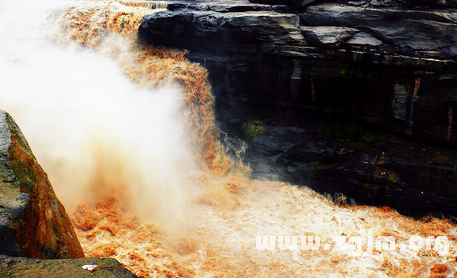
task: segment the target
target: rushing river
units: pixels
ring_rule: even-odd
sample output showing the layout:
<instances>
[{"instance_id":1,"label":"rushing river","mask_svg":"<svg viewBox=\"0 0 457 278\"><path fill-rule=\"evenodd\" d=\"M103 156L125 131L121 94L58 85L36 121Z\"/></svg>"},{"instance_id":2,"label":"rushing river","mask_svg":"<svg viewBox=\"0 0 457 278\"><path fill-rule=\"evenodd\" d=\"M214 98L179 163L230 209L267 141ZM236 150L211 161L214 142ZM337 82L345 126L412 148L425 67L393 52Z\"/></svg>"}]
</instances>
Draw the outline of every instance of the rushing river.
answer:
<instances>
[{"instance_id":1,"label":"rushing river","mask_svg":"<svg viewBox=\"0 0 457 278\"><path fill-rule=\"evenodd\" d=\"M86 256L104 256L116 258L139 277L451 277L457 272L456 251L457 227L448 221L431 218L416 220L400 215L390 208L339 205L307 188L271 181L248 180L248 170L226 157L219 141L213 110L213 100L205 69L186 60L183 51L155 48L140 44L136 38L136 30L143 16L167 5L105 1L29 1L7 0L0 2L0 108L11 113L21 127L39 161L48 174L57 194L71 216ZM277 243L264 250L265 238L259 236L268 236ZM299 248L311 243L309 250Z\"/></svg>"}]
</instances>

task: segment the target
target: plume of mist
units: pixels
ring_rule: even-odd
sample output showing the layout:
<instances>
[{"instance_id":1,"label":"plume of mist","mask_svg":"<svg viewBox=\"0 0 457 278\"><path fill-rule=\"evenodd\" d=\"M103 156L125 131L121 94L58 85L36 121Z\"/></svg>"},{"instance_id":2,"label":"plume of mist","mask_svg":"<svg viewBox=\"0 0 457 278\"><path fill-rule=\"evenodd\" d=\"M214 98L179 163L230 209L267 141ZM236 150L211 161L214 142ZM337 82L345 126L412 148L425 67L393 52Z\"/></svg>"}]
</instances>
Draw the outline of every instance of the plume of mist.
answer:
<instances>
[{"instance_id":1,"label":"plume of mist","mask_svg":"<svg viewBox=\"0 0 457 278\"><path fill-rule=\"evenodd\" d=\"M60 47L45 39L51 27L45 24L50 9L63 3L52 1L1 1L0 9L0 108L9 112L19 124L39 161L48 174L57 194L68 210L72 210L80 201L89 202L102 198L113 196L121 199L121 204L143 219L155 220L162 224L177 223L184 218L190 199L186 184L188 175L196 169L185 124L182 118L186 113L180 90L172 85L159 89L140 89L130 82L114 61L88 50L80 50L70 45ZM117 40L117 49L123 49L122 40Z\"/></svg>"}]
</instances>

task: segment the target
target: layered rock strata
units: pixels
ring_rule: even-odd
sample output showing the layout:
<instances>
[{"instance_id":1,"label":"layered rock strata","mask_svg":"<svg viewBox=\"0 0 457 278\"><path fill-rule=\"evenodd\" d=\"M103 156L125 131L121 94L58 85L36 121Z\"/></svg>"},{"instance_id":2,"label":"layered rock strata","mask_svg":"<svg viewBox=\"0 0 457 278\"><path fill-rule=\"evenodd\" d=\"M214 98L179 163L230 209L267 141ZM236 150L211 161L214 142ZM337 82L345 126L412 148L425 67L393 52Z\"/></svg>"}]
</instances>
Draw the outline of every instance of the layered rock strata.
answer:
<instances>
[{"instance_id":1,"label":"layered rock strata","mask_svg":"<svg viewBox=\"0 0 457 278\"><path fill-rule=\"evenodd\" d=\"M223 129L231 134L243 137L247 144L245 159L256 177L272 175L294 183L310 185L318 191L336 194L343 193L364 203L392 206L406 213L426 213L432 211L457 216L456 158L452 150L437 150L429 145L421 147L423 141L449 147L457 146L456 116L457 100L457 2L436 0L374 0L348 1L252 0L248 1L168 1L165 10L156 10L144 18L139 30L139 38L151 44L188 49L188 58L203 65L209 72L209 79L216 97L217 112ZM338 120L338 126L362 125L361 129L383 131L407 137L417 141L408 141L403 138L377 136L368 145L362 140L338 140L341 136L333 133L348 133L341 128L325 133L318 128L322 114ZM239 131L248 126L253 126L262 130L248 136ZM260 123L253 124L252 119L259 119Z\"/></svg>"},{"instance_id":2,"label":"layered rock strata","mask_svg":"<svg viewBox=\"0 0 457 278\"><path fill-rule=\"evenodd\" d=\"M327 113L349 121L371 125L420 139L455 146L457 142L454 119L457 87L456 61L457 53L457 10L453 1L370 1L258 1L266 4L246 3L240 1L216 2L168 2L167 10L156 11L145 17L139 31L139 36L150 43L188 49L188 57L206 67L219 105L239 106L266 105Z\"/></svg>"}]
</instances>

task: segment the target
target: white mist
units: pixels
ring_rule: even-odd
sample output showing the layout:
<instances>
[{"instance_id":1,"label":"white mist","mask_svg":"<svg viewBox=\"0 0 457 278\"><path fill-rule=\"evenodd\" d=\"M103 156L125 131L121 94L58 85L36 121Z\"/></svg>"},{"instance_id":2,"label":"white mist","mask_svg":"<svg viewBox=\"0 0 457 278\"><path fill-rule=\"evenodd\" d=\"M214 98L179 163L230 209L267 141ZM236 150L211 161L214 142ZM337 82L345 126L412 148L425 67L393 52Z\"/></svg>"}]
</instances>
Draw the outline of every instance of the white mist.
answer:
<instances>
[{"instance_id":1,"label":"white mist","mask_svg":"<svg viewBox=\"0 0 457 278\"><path fill-rule=\"evenodd\" d=\"M141 218L157 221L174 229L184 217L190 201L186 189L187 175L196 168L189 143L189 137L182 119L185 107L180 90L173 86L156 90L141 89L132 84L113 61L88 49L83 51L71 46L59 47L46 38L54 27L47 23L48 12L65 3L57 1L0 1L0 108L10 113L19 124L39 161L47 173L59 198L70 212L81 201L90 202L114 193L122 196L122 204ZM127 47L117 46L121 50Z\"/></svg>"}]
</instances>

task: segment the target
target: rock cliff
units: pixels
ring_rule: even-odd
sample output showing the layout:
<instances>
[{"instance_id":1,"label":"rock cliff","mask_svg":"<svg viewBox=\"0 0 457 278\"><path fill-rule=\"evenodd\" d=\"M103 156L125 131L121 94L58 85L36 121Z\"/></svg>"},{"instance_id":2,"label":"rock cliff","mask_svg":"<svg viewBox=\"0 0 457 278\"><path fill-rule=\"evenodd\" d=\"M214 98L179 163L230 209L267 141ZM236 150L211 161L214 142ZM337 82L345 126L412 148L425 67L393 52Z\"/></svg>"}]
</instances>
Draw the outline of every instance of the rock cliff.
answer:
<instances>
[{"instance_id":1,"label":"rock cliff","mask_svg":"<svg viewBox=\"0 0 457 278\"><path fill-rule=\"evenodd\" d=\"M48 259L67 258L83 258L84 254L73 228L72 224L64 208L56 196L46 174L37 161L21 131L10 115L0 110L0 173L1 177L0 186L0 254L11 256Z\"/></svg>"},{"instance_id":2,"label":"rock cliff","mask_svg":"<svg viewBox=\"0 0 457 278\"><path fill-rule=\"evenodd\" d=\"M199 1L168 1L166 10L151 11L150 15L145 16L139 30L139 38L150 44L189 49L187 57L208 69L210 82L216 97L216 109L222 129L245 140L247 149L244 158L256 177L270 175L298 184L311 186L318 191L338 194L343 193L365 204L389 205L407 214L434 212L457 216L457 182L456 169L457 157L454 151L436 148L437 146L457 147L456 117L457 113L457 1L425 0L364 0L358 1L320 0ZM228 149L244 143L232 143L229 137ZM242 148L234 151L238 156ZM329 129L321 128L330 125L334 127ZM423 145L424 141L435 145ZM380 135L380 131L390 135Z\"/></svg>"},{"instance_id":3,"label":"rock cliff","mask_svg":"<svg viewBox=\"0 0 457 278\"><path fill-rule=\"evenodd\" d=\"M368 0L364 1L302 1L258 0L251 3L241 1L211 2L169 1L166 10L153 12L145 17L139 31L139 37L153 44L189 49L189 59L204 65L209 71L209 77L219 105L228 105L234 107L256 105L269 105L306 111L319 111L353 122L371 125L418 139L457 146L457 136L455 125L457 78L456 70L457 48L457 5L455 1Z\"/></svg>"}]
</instances>

